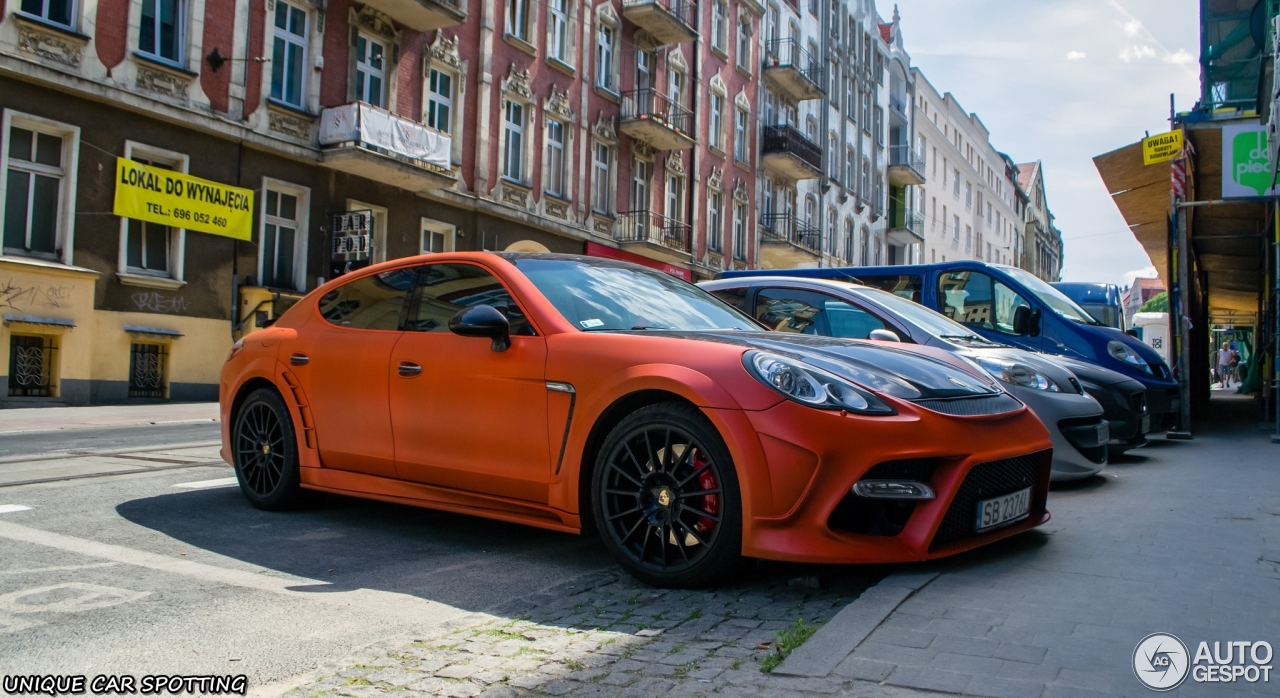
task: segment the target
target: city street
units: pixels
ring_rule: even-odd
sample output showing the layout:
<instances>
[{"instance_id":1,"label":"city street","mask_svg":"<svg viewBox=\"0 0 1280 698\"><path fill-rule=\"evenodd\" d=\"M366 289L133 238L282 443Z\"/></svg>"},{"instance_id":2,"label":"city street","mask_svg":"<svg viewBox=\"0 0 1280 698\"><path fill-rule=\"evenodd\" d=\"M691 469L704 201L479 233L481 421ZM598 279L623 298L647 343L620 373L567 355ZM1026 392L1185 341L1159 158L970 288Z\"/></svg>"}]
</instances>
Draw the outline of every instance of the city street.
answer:
<instances>
[{"instance_id":1,"label":"city street","mask_svg":"<svg viewBox=\"0 0 1280 698\"><path fill-rule=\"evenodd\" d=\"M247 674L253 695L485 695L627 695L692 694L905 696L925 693L1026 696L1144 695L1130 663L1135 643L1154 631L1172 632L1186 642L1276 639L1280 552L1273 534L1280 505L1274 446L1241 415L1248 403L1220 395L1220 420L1190 443L1157 441L1109 467L1102 477L1053 490L1051 524L1003 543L926 568L905 565L881 585L918 571L930 582L872 622L870 635L831 670L788 670L828 644L821 632L772 673L780 640L788 650L894 569L758 564L733 585L693 593L647 588L621 573L594 540L450 514L337 497L321 497L303 511L276 515L247 506L212 446L167 447L216 437L216 424L129 425L64 430L56 442L78 452L96 439L114 454L163 454L157 470L0 487L0 674ZM1190 679L1174 695L1280 695L1278 683L1195 685ZM92 455L24 463L26 476L62 471L62 462L129 459ZM4 434L6 468L19 464L21 444ZM856 601L827 631L839 632L863 610ZM24 447L46 459L50 449L35 438Z\"/></svg>"}]
</instances>

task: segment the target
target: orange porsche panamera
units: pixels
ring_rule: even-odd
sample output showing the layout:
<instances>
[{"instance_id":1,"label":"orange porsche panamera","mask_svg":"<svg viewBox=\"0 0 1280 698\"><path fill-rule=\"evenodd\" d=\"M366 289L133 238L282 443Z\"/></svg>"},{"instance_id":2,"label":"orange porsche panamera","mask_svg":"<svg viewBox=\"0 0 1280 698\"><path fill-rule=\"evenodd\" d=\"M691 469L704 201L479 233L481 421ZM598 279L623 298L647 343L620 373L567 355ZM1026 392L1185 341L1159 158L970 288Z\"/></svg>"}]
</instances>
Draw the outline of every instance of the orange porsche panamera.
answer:
<instances>
[{"instance_id":1,"label":"orange porsche panamera","mask_svg":"<svg viewBox=\"0 0 1280 698\"><path fill-rule=\"evenodd\" d=\"M220 376L223 456L234 465L243 494L262 509L288 508L305 488L471 514L569 532L597 531L615 559L634 576L658 586L699 586L721 579L743 557L830 563L878 563L950 556L1047 522L1050 437L1036 417L976 366L929 348L763 331L752 319L689 283L634 265L595 258L542 254L449 253L395 260L335 279L309 294L267 328L236 342Z\"/></svg>"}]
</instances>

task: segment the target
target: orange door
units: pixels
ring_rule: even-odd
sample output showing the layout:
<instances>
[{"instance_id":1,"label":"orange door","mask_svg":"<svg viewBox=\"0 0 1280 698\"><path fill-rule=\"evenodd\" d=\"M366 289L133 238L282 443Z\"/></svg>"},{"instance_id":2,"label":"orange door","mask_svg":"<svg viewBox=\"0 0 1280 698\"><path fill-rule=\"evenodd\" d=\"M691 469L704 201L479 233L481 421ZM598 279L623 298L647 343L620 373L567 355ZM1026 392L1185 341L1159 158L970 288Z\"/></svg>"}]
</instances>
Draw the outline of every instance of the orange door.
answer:
<instances>
[{"instance_id":1,"label":"orange door","mask_svg":"<svg viewBox=\"0 0 1280 698\"><path fill-rule=\"evenodd\" d=\"M391 477L396 477L388 395L388 369L391 352L403 333L399 329L415 273L412 269L387 272L355 280L329 293L319 300L320 317L314 318L298 333L298 340L284 348L282 359L299 378L309 399L315 424L321 461L325 467Z\"/></svg>"},{"instance_id":2,"label":"orange door","mask_svg":"<svg viewBox=\"0 0 1280 698\"><path fill-rule=\"evenodd\" d=\"M463 264L428 265L420 278L404 334L393 350L389 364L390 400L397 472L400 478L451 488L545 503L551 467L547 436L546 343L532 328L501 283L481 267ZM462 308L484 303L505 311L512 324L511 346L504 351L493 351L489 339L460 337L448 331L448 320Z\"/></svg>"}]
</instances>

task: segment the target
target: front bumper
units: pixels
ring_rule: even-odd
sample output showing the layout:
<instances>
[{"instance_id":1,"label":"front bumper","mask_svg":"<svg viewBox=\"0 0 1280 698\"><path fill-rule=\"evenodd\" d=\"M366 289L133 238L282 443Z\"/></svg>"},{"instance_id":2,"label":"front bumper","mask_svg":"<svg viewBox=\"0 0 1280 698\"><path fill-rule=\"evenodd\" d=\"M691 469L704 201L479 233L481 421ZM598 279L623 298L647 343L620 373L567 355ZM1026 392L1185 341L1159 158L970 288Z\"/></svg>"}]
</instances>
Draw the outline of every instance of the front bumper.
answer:
<instances>
[{"instance_id":1,"label":"front bumper","mask_svg":"<svg viewBox=\"0 0 1280 698\"><path fill-rule=\"evenodd\" d=\"M1045 523L1052 443L1038 419L1026 408L999 416L967 417L945 415L912 405L895 404L901 413L892 417L867 417L809 408L787 401L767 410L745 413L761 447L765 467L739 467L746 497L750 490L754 510L744 524L743 554L751 557L813 563L883 563L917 561L943 557L984 545ZM937 498L886 508L868 502L903 503L897 500L863 500L851 494L851 487L875 467L922 471ZM1032 488L1031 509L1025 518L978 535L973 529L976 502L1024 489ZM770 506L754 507L766 499L761 488L769 488Z\"/></svg>"},{"instance_id":2,"label":"front bumper","mask_svg":"<svg viewBox=\"0 0 1280 698\"><path fill-rule=\"evenodd\" d=\"M1157 433L1167 431L1176 427L1180 408L1180 390L1176 387L1170 388L1150 388L1146 391L1148 410L1151 416L1151 433Z\"/></svg>"},{"instance_id":3,"label":"front bumper","mask_svg":"<svg viewBox=\"0 0 1280 698\"><path fill-rule=\"evenodd\" d=\"M1084 383L1084 390L1103 407L1103 418L1109 423L1111 440L1108 445L1113 453L1145 445L1147 433L1153 428L1154 419L1148 411L1147 399L1148 391L1139 387L1128 387L1124 384L1104 385L1100 386L1090 383ZM1141 386L1135 382L1126 381L1130 386Z\"/></svg>"},{"instance_id":4,"label":"front bumper","mask_svg":"<svg viewBox=\"0 0 1280 698\"><path fill-rule=\"evenodd\" d=\"M1074 393L1053 393L1025 388L1013 388L1010 392L1025 403L1048 429L1053 445L1052 481L1080 479L1094 475L1104 469L1107 459L1106 440L1098 441L1098 426L1104 423L1104 411L1096 400ZM1109 432L1109 424L1105 429Z\"/></svg>"}]
</instances>

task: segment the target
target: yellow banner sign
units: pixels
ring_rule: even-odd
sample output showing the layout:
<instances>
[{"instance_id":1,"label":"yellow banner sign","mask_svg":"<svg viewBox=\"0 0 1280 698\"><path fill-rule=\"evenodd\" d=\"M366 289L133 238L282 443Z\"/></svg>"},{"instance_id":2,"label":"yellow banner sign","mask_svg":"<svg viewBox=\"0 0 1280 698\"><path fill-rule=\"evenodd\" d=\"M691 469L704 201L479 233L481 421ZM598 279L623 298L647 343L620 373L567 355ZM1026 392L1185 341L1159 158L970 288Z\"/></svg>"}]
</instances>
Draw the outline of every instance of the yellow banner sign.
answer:
<instances>
[{"instance_id":1,"label":"yellow banner sign","mask_svg":"<svg viewBox=\"0 0 1280 698\"><path fill-rule=\"evenodd\" d=\"M1178 130L1149 137L1143 139L1143 150L1144 166L1168 161L1174 159L1180 155L1184 148L1184 138L1182 130Z\"/></svg>"},{"instance_id":2,"label":"yellow banner sign","mask_svg":"<svg viewBox=\"0 0 1280 698\"><path fill-rule=\"evenodd\" d=\"M115 215L184 229L246 240L251 240L254 191L222 184L165 169L149 166L124 158L118 158L114 210Z\"/></svg>"}]
</instances>

